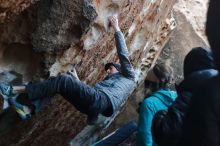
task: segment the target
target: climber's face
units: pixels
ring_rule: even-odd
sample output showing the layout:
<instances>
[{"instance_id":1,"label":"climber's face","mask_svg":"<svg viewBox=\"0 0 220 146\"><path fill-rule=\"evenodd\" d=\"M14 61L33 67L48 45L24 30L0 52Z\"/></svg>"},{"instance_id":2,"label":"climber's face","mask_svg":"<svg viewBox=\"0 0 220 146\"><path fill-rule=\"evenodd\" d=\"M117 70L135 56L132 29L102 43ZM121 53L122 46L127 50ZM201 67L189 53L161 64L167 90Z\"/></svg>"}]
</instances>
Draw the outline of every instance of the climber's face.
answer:
<instances>
[{"instance_id":1,"label":"climber's face","mask_svg":"<svg viewBox=\"0 0 220 146\"><path fill-rule=\"evenodd\" d=\"M109 65L109 67L106 71L108 75L111 75L118 72L118 71L115 67L111 65L110 67Z\"/></svg>"}]
</instances>

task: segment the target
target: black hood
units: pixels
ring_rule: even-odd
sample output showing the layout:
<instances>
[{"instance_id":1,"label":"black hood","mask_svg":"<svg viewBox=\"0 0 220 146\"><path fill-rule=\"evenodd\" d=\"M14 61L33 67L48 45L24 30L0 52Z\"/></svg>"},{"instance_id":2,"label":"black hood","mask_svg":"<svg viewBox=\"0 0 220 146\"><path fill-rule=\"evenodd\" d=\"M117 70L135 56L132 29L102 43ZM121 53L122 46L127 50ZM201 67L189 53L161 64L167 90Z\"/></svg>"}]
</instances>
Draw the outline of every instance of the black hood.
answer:
<instances>
[{"instance_id":1,"label":"black hood","mask_svg":"<svg viewBox=\"0 0 220 146\"><path fill-rule=\"evenodd\" d=\"M184 78L185 78L194 72L202 70L211 69L216 69L216 67L214 63L213 55L212 55L211 51L209 51L200 47L199 47L191 50L186 56L184 62Z\"/></svg>"}]
</instances>

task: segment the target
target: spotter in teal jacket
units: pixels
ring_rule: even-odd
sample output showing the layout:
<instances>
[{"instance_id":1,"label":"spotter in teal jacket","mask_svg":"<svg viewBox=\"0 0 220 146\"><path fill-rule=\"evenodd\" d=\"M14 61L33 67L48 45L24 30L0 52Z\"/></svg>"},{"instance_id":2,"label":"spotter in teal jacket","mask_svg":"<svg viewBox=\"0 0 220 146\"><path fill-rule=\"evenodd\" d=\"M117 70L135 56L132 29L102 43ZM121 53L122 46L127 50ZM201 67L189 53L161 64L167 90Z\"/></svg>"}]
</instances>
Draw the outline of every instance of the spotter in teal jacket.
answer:
<instances>
[{"instance_id":1,"label":"spotter in teal jacket","mask_svg":"<svg viewBox=\"0 0 220 146\"><path fill-rule=\"evenodd\" d=\"M138 129L137 140L137 145L140 146L155 146L157 145L153 142L152 137L151 129L153 117L156 112L160 110L166 110L173 102L176 98L177 97L177 93L176 92L169 89L160 89L152 94L150 97L144 99L143 103L141 105L139 117Z\"/></svg>"}]
</instances>

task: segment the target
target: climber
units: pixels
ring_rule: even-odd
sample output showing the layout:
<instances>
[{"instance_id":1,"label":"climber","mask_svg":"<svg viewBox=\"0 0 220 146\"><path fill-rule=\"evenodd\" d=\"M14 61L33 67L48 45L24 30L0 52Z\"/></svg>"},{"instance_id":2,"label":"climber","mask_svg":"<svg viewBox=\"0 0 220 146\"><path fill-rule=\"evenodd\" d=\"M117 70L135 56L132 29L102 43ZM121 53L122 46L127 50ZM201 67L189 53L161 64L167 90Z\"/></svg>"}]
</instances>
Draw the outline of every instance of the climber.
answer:
<instances>
[{"instance_id":1,"label":"climber","mask_svg":"<svg viewBox=\"0 0 220 146\"><path fill-rule=\"evenodd\" d=\"M173 71L170 66L165 64L166 63L158 63L160 64L156 64L152 70L150 70L145 80L145 87L148 92L148 96L145 98L140 107L139 112L138 130L137 137L137 145L140 146L150 146L155 145L155 143L152 138L151 128L153 117L156 112L160 110L166 110L173 102L176 98L177 97L177 93L169 88L169 85L171 82Z\"/></svg>"},{"instance_id":2,"label":"climber","mask_svg":"<svg viewBox=\"0 0 220 146\"><path fill-rule=\"evenodd\" d=\"M34 103L36 110L39 110L38 106L48 102L55 94L59 94L65 98L69 102L73 105L81 112L87 115L87 123L91 125L91 124L95 124L98 118L98 114L100 113L105 116L110 116L116 111L120 108L120 107L126 100L130 94L134 89L136 85L135 80L135 73L131 63L130 62L128 56L128 50L126 46L125 40L118 23L118 19L115 15L109 18L109 19L112 26L115 31L115 36L116 46L120 64L112 63L106 64L105 69L107 73L107 77L102 81L96 83L93 87L85 84L78 79L76 72L71 72L70 74L60 75L55 77L51 77L43 82L35 83L30 83L24 86L11 86L5 83L0 83L0 88L1 94L10 98L13 94L28 93L30 101ZM38 104L36 106L36 100Z\"/></svg>"}]
</instances>

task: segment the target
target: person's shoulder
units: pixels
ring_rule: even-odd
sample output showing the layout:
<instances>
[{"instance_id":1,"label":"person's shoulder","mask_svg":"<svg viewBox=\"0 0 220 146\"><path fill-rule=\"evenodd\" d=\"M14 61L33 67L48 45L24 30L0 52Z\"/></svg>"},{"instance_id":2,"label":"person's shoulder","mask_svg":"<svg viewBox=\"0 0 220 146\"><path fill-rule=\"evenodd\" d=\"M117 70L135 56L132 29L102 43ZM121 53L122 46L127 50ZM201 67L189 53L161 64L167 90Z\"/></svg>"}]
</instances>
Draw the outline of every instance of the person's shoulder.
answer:
<instances>
[{"instance_id":1,"label":"person's shoulder","mask_svg":"<svg viewBox=\"0 0 220 146\"><path fill-rule=\"evenodd\" d=\"M154 105L155 102L151 99L150 100L150 96L149 98L145 98L142 103L141 105L141 109L145 111L151 111L153 109Z\"/></svg>"},{"instance_id":2,"label":"person's shoulder","mask_svg":"<svg viewBox=\"0 0 220 146\"><path fill-rule=\"evenodd\" d=\"M151 96L147 97L143 100L143 104L146 105L153 105L157 103L158 102L158 98L153 94Z\"/></svg>"},{"instance_id":3,"label":"person's shoulder","mask_svg":"<svg viewBox=\"0 0 220 146\"><path fill-rule=\"evenodd\" d=\"M160 89L154 92L153 95L155 95L155 96L159 94L159 95L162 94L168 95L171 94L177 94L177 92L173 90L172 90L169 88L164 88Z\"/></svg>"},{"instance_id":4,"label":"person's shoulder","mask_svg":"<svg viewBox=\"0 0 220 146\"><path fill-rule=\"evenodd\" d=\"M158 92L161 93L159 92L164 93L165 93L165 94L173 96L177 96L177 92L173 90L168 88L169 89L164 89Z\"/></svg>"},{"instance_id":5,"label":"person's shoulder","mask_svg":"<svg viewBox=\"0 0 220 146\"><path fill-rule=\"evenodd\" d=\"M135 76L135 72L132 72L134 73L130 76L126 76L124 75L120 72L121 73L117 73L117 75L119 78L123 78L127 80L135 81L136 77Z\"/></svg>"}]
</instances>

